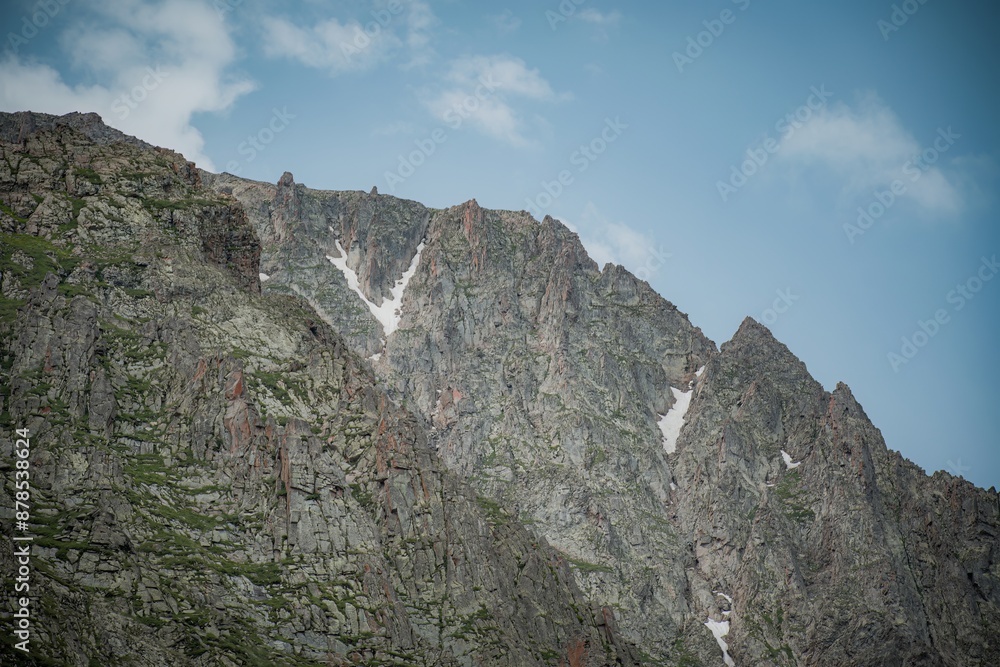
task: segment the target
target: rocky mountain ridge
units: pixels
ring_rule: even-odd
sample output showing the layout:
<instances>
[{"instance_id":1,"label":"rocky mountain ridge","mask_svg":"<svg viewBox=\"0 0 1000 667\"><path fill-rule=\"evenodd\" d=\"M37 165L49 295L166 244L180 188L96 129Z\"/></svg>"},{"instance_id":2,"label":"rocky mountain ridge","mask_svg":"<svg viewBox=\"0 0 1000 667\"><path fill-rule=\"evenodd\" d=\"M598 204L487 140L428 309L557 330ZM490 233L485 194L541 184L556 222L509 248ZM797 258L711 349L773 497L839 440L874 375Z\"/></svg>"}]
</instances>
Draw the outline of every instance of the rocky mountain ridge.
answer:
<instances>
[{"instance_id":1,"label":"rocky mountain ridge","mask_svg":"<svg viewBox=\"0 0 1000 667\"><path fill-rule=\"evenodd\" d=\"M566 559L440 465L417 418L388 397L366 363L299 299L259 293L260 241L237 200L204 189L198 171L178 154L121 141L86 115L63 119L24 113L0 118L0 266L3 384L0 449L4 537L13 534L13 429L28 428L32 434L30 523L31 557L31 653L22 653L5 630L0 662L13 665L635 665L634 649L616 633L612 611L590 605L576 587ZM0 556L2 572L14 572L14 553L6 548ZM1 622L9 629L13 620L5 604Z\"/></svg>"},{"instance_id":2,"label":"rocky mountain ridge","mask_svg":"<svg viewBox=\"0 0 1000 667\"><path fill-rule=\"evenodd\" d=\"M827 393L800 362L763 327L749 318L720 350L671 305L620 266L596 267L574 234L550 217L536 222L526 212L484 210L474 200L442 211L376 193L311 191L287 173L274 185L203 173L207 185L241 200L264 242L265 290L302 295L368 359L397 395L411 400L432 430L431 440L450 468L518 515L576 563L577 582L592 599L615 608L624 633L639 645L653 664L719 661L721 643L713 656L692 649L711 628L727 622L729 655L739 664L992 664L998 651L998 496L941 472L931 477L890 450L844 384ZM413 261L420 243L424 245L400 311L398 328L388 338L364 301L377 305ZM690 400L678 439L667 446L658 427L680 396ZM357 288L346 287L348 273L357 277Z\"/></svg>"},{"instance_id":3,"label":"rocky mountain ridge","mask_svg":"<svg viewBox=\"0 0 1000 667\"><path fill-rule=\"evenodd\" d=\"M152 554L195 542L201 568L210 561L212 595L256 632L251 640L213 614L186 622L192 589L113 577L109 619L166 618L154 646L191 665L246 659L233 645L271 642L267 660L318 659L322 653L380 664L520 664L781 665L991 665L1000 663L1000 496L942 472L929 477L887 446L844 384L828 393L766 328L749 319L719 348L672 305L620 266L596 267L573 232L549 217L538 223L525 212L483 210L474 200L442 211L376 193L310 190L287 173L274 185L200 171L175 154L123 141L91 115L0 114L7 168L3 179L5 249L2 281L6 324L32 316L34 339L4 334L4 358L16 372L3 410L59 435L61 456L37 464L51 467L53 493L73 489L89 495L85 512L57 507L46 559L61 564L54 600L72 600L73 649L85 652L99 645L88 623L115 637L127 630L80 608L94 590L91 564L139 572L159 564ZM122 305L135 342L81 348L70 371L38 357L30 340L61 340L93 317L69 312L90 302L105 317ZM138 564L78 538L95 533L152 545ZM128 489L129 506L95 529L110 487ZM421 596L426 586L441 591L433 562L458 568L460 586L444 585L443 596ZM168 521L170 533L153 537L132 519L137 510ZM115 464L100 475L55 475L91 458ZM130 357L164 345L170 364ZM96 241L120 251L115 263L93 254ZM192 501L176 487L221 486ZM454 488L426 507L420 488ZM246 507L253 528L228 519L234 506ZM44 418L42 398L56 404L63 423ZM497 551L497 528L519 547ZM175 647L192 636L201 642L185 653ZM126 650L119 664L145 664ZM372 537L357 549L352 530ZM130 613L119 597L143 601ZM297 557L308 565L284 572ZM174 417L155 418L168 405Z\"/></svg>"}]
</instances>

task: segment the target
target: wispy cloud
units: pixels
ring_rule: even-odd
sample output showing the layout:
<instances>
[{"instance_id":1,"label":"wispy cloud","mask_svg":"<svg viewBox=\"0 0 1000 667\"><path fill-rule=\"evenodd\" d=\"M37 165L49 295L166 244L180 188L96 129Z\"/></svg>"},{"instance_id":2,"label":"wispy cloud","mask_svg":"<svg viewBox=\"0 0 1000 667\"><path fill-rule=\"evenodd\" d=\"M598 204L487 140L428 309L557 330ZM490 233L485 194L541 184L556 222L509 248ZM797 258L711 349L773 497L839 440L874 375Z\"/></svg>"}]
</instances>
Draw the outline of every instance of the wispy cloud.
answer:
<instances>
[{"instance_id":1,"label":"wispy cloud","mask_svg":"<svg viewBox=\"0 0 1000 667\"><path fill-rule=\"evenodd\" d=\"M602 214L593 202L587 202L578 220L574 223L563 220L564 224L579 235L583 244L591 258L601 267L608 263L618 264L636 272L649 263L650 250L654 248L652 241L648 236L619 221L614 221Z\"/></svg>"},{"instance_id":2,"label":"wispy cloud","mask_svg":"<svg viewBox=\"0 0 1000 667\"><path fill-rule=\"evenodd\" d=\"M578 13L579 18L584 21L595 25L604 26L613 26L619 24L622 15L616 10L607 13L603 13L596 9L592 8L587 8Z\"/></svg>"},{"instance_id":3,"label":"wispy cloud","mask_svg":"<svg viewBox=\"0 0 1000 667\"><path fill-rule=\"evenodd\" d=\"M432 44L432 36L434 28L439 22L428 3L415 0L410 1L406 18L406 32L405 41L409 51L409 60L402 65L406 68L420 67L429 63L433 58L435 54Z\"/></svg>"},{"instance_id":4,"label":"wispy cloud","mask_svg":"<svg viewBox=\"0 0 1000 667\"><path fill-rule=\"evenodd\" d=\"M876 96L869 94L853 107L842 103L822 109L803 125L790 131L782 142L777 161L797 173L810 168L825 168L834 174L842 185L842 197L848 206L860 199L871 198L874 191L887 188L896 180L906 184L906 195L925 213L951 215L962 209L963 201L956 175L950 168L957 153L955 132L947 141L941 137L949 131L944 128L921 141L907 130L898 116Z\"/></svg>"},{"instance_id":5,"label":"wispy cloud","mask_svg":"<svg viewBox=\"0 0 1000 667\"><path fill-rule=\"evenodd\" d=\"M314 24L302 26L282 17L265 16L260 20L264 52L269 57L294 59L306 66L327 71L332 76L368 70L396 56L403 55L400 66L404 68L423 66L432 59L431 32L437 21L429 4L415 0L404 4L391 4L392 9L379 8L360 18L345 19L329 18Z\"/></svg>"},{"instance_id":6,"label":"wispy cloud","mask_svg":"<svg viewBox=\"0 0 1000 667\"><path fill-rule=\"evenodd\" d=\"M300 27L283 18L265 17L260 21L264 36L264 53L272 57L284 57L296 60L309 67L326 70L331 75L367 70L387 58L390 53L403 44L393 33L382 31L369 35L357 21L342 23L337 19L330 19L309 27Z\"/></svg>"},{"instance_id":7,"label":"wispy cloud","mask_svg":"<svg viewBox=\"0 0 1000 667\"><path fill-rule=\"evenodd\" d=\"M552 102L569 98L567 94L557 94L538 70L529 68L523 60L507 55L482 56L478 55L452 61L443 79L443 85L424 96L424 104L433 115L447 121L450 115L460 114L471 126L492 137L516 146L528 146L533 142L525 135L529 122L514 106L515 100L534 102Z\"/></svg>"},{"instance_id":8,"label":"wispy cloud","mask_svg":"<svg viewBox=\"0 0 1000 667\"><path fill-rule=\"evenodd\" d=\"M594 8L588 7L575 14L575 17L582 21L591 25L595 28L594 37L600 41L604 41L608 39L610 30L618 26L622 17L621 13L616 10L608 12L602 12Z\"/></svg>"},{"instance_id":9,"label":"wispy cloud","mask_svg":"<svg viewBox=\"0 0 1000 667\"><path fill-rule=\"evenodd\" d=\"M194 113L226 111L238 98L255 88L251 80L230 74L228 70L236 58L236 50L223 20L210 5L192 0L164 0L156 3L142 0L114 0L93 6L94 18L62 32L59 43L91 85L70 85L56 69L9 53L0 64L0 108L12 110L26 109L57 114L79 111L96 111L109 125L152 143L178 150L208 169L215 167L203 152L204 138L191 124Z\"/></svg>"},{"instance_id":10,"label":"wispy cloud","mask_svg":"<svg viewBox=\"0 0 1000 667\"><path fill-rule=\"evenodd\" d=\"M488 17L490 21L500 34L509 34L517 31L520 27L522 22L520 18L514 15L510 9L506 9L502 12Z\"/></svg>"}]
</instances>

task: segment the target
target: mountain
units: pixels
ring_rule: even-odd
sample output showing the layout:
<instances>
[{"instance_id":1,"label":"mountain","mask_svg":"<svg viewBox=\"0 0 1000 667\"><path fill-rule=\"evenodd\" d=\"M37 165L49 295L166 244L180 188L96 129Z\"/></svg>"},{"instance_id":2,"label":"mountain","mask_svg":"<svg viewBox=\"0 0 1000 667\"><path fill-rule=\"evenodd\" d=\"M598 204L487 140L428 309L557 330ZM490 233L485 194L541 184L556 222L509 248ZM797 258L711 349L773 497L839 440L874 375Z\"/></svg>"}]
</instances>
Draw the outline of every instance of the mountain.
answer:
<instances>
[{"instance_id":1,"label":"mountain","mask_svg":"<svg viewBox=\"0 0 1000 667\"><path fill-rule=\"evenodd\" d=\"M299 298L260 293L260 241L238 200L204 188L198 170L176 153L123 140L93 116L0 115L0 194L2 417L3 530L5 538L30 536L30 655L14 648L12 609L4 608L0 663L14 665L634 665L634 649L616 632L612 610L592 606L577 589L566 558L440 464L419 417L389 396L364 360ZM30 431L30 518L26 531L15 522L15 428ZM6 547L0 557L5 582L23 563Z\"/></svg>"},{"instance_id":2,"label":"mountain","mask_svg":"<svg viewBox=\"0 0 1000 667\"><path fill-rule=\"evenodd\" d=\"M1000 665L1000 496L942 472L931 477L890 449L845 384L828 393L765 327L747 318L731 340L717 348L682 312L620 266L597 267L572 232L556 220L482 208L473 200L444 210L376 193L309 190L286 172L274 185L199 171L176 154L118 136L91 113L56 116L2 114L3 364L12 381L3 396L5 508L13 506L12 427L30 426L33 437L35 572L42 590L35 641L51 650L113 664L294 664L299 660L376 664L947 665Z\"/></svg>"},{"instance_id":3,"label":"mountain","mask_svg":"<svg viewBox=\"0 0 1000 667\"><path fill-rule=\"evenodd\" d=\"M241 201L261 237L265 292L302 295L357 350L368 357L376 373L425 420L434 446L448 466L516 515L573 561L578 583L592 601L615 608L622 630L655 664L719 663L721 646L702 652L707 622L728 623L728 651L738 665L1000 665L1000 497L942 472L931 478L888 448L844 384L827 393L794 355L762 326L748 318L731 341L718 348L676 308L623 268L591 262L576 235L550 217L538 222L524 212L483 210L474 200L442 211L377 193L316 191L297 184L288 172L274 185L203 173L206 184ZM375 315L416 260L391 334Z\"/></svg>"}]
</instances>

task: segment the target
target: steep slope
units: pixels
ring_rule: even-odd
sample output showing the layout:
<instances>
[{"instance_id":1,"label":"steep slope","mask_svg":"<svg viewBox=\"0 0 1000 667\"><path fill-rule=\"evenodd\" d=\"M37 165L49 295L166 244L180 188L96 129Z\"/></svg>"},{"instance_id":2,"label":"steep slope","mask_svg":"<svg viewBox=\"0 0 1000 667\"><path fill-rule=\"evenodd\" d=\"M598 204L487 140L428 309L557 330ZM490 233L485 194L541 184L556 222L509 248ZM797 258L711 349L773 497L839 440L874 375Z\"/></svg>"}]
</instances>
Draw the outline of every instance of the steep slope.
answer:
<instances>
[{"instance_id":1,"label":"steep slope","mask_svg":"<svg viewBox=\"0 0 1000 667\"><path fill-rule=\"evenodd\" d=\"M729 641L742 664L813 665L991 665L1000 654L1000 503L994 490L984 491L941 472L931 478L890 450L844 384L828 394L808 374L805 367L762 326L748 319L699 378L673 468L681 492L676 521L687 528L695 546L702 604L710 613L720 600L712 588L733 597Z\"/></svg>"},{"instance_id":2,"label":"steep slope","mask_svg":"<svg viewBox=\"0 0 1000 667\"><path fill-rule=\"evenodd\" d=\"M512 509L576 562L578 581L591 596L617 609L626 632L647 639L647 651L667 655L686 626L695 634L694 644L716 651L704 626L692 627L684 574L691 552L666 522L672 482L656 421L675 401L669 386L685 387L715 347L674 307L618 266L600 272L571 231L549 217L540 224L522 212L484 210L474 201L439 212L375 193L314 192L295 184L288 173L275 186L204 174L207 184L241 199L265 240L261 269L269 276L268 289L303 294L330 322L350 323L341 333L373 359L374 366L399 395L411 400L433 430L433 444L451 468L474 480L477 489ZM421 241L425 246L403 299L400 328L388 337L342 271L326 258L346 251L346 261L368 300L376 304L409 265Z\"/></svg>"},{"instance_id":3,"label":"steep slope","mask_svg":"<svg viewBox=\"0 0 1000 667\"><path fill-rule=\"evenodd\" d=\"M889 449L844 385L828 394L793 355L752 319L719 351L675 308L619 266L596 267L575 236L555 220L534 221L524 212L482 210L474 201L442 211L379 194L309 190L286 174L274 185L203 173L207 184L242 201L261 236L265 291L300 293L364 355L397 396L408 399L432 430L431 440L449 466L518 515L572 560L577 581L593 601L614 607L624 633L660 664L714 664L726 659L741 665L985 665L1000 664L1000 498L941 472L931 478ZM401 300L398 327L388 336L373 312L412 264L422 243L419 259Z\"/></svg>"},{"instance_id":4,"label":"steep slope","mask_svg":"<svg viewBox=\"0 0 1000 667\"><path fill-rule=\"evenodd\" d=\"M14 428L31 429L31 521L21 536L32 535L31 658L13 650L9 631L0 647L2 664L119 665L633 665L632 649L617 636L611 611L590 606L577 590L567 561L490 500L482 499L442 466L417 418L391 400L362 359L300 299L259 293L259 239L237 200L203 189L198 171L178 154L117 138L90 115L60 119L39 114L1 114L0 119L0 288L0 356L3 366L0 454L4 538L11 540L14 499ZM4 580L16 568L11 549L0 552ZM5 605L0 622L11 628L11 611Z\"/></svg>"}]
</instances>

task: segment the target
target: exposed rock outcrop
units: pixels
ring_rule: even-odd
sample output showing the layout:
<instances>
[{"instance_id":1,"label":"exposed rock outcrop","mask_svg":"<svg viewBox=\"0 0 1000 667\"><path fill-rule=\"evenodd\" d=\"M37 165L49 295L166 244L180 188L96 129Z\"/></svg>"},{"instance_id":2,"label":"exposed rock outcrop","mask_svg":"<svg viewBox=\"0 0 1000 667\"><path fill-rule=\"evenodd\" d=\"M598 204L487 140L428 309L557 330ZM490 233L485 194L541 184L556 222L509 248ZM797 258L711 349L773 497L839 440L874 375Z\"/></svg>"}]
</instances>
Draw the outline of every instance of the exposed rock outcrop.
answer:
<instances>
[{"instance_id":1,"label":"exposed rock outcrop","mask_svg":"<svg viewBox=\"0 0 1000 667\"><path fill-rule=\"evenodd\" d=\"M33 536L30 657L14 649L9 631L0 646L2 664L129 665L633 665L633 648L618 635L611 611L590 605L576 587L568 561L494 502L477 494L441 465L418 418L388 397L365 362L299 298L258 293L260 241L237 200L201 188L197 173L177 154L121 142L96 142L70 124L41 117L17 143L0 143L0 281L0 357L4 370L0 446L4 537L11 539L14 427L31 429L31 519L28 534ZM0 552L0 569L8 576L15 568L11 549ZM0 620L9 629L12 612L4 608Z\"/></svg>"},{"instance_id":2,"label":"exposed rock outcrop","mask_svg":"<svg viewBox=\"0 0 1000 667\"><path fill-rule=\"evenodd\" d=\"M209 187L227 190L246 204L262 237L270 238L269 216L281 218L295 242L265 242L261 260L274 277L267 290L302 294L365 356L398 397L410 400L432 430L431 441L451 468L526 521L572 560L577 581L591 599L614 609L625 634L663 664L714 664L723 655L705 622L726 623L728 652L737 665L989 665L1000 660L1000 502L997 495L940 472L931 478L889 449L844 385L829 394L767 329L749 318L719 351L683 314L620 266L596 267L572 232L550 217L538 222L523 212L483 210L474 200L443 211L382 195L297 189L298 220L280 208L273 185L205 174ZM384 342L377 322L339 270L318 259L340 240L367 300L377 300L406 269L421 238L426 244L402 305L400 327ZM690 386L680 436L666 448L658 424Z\"/></svg>"},{"instance_id":3,"label":"exposed rock outcrop","mask_svg":"<svg viewBox=\"0 0 1000 667\"><path fill-rule=\"evenodd\" d=\"M285 173L275 185L198 171L180 155L118 136L89 113L58 117L0 113L0 342L5 383L0 394L0 505L12 507L11 428L32 429L35 643L40 655L65 664L704 665L899 665L991 666L1000 663L1000 496L942 472L930 476L889 449L845 384L828 392L769 330L749 318L720 349L672 305L620 266L596 266L574 233L556 220L482 208L475 200L441 210L377 193L313 191ZM0 552L0 570L13 571L10 550ZM24 658L2 643L3 660Z\"/></svg>"}]
</instances>

